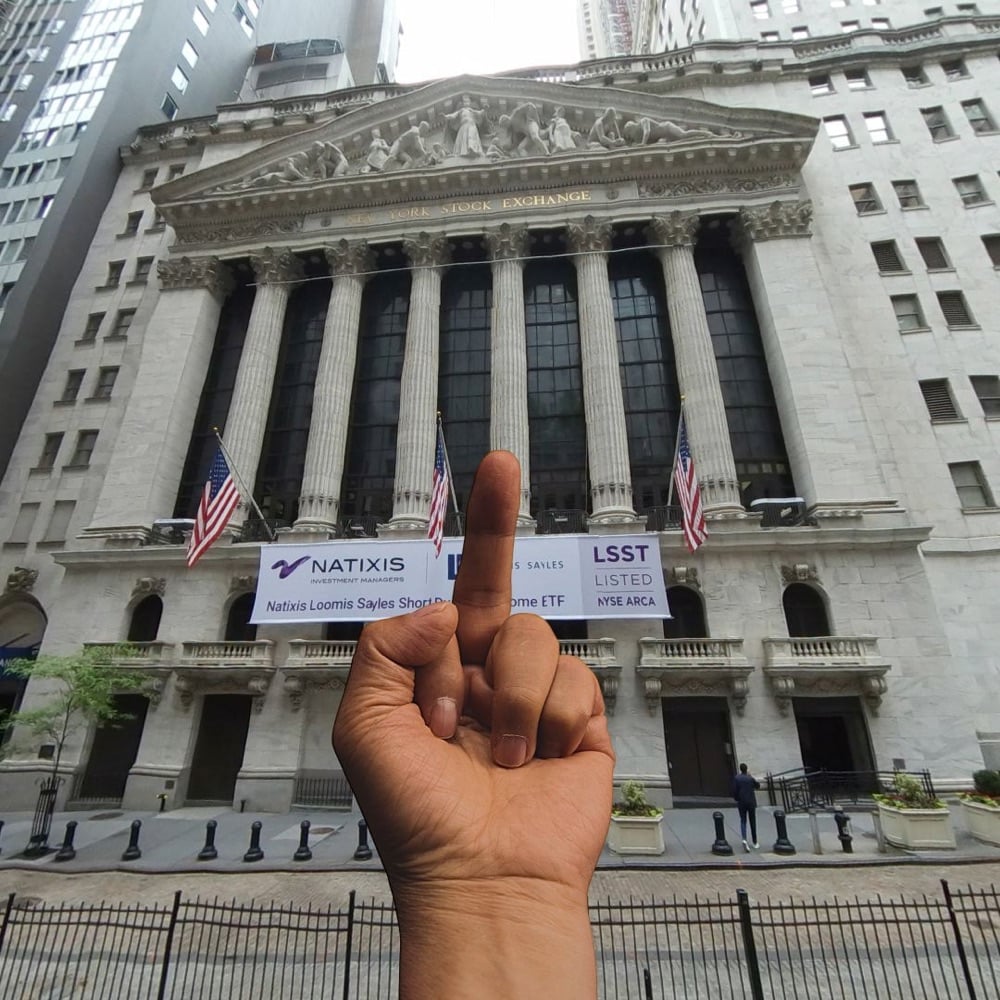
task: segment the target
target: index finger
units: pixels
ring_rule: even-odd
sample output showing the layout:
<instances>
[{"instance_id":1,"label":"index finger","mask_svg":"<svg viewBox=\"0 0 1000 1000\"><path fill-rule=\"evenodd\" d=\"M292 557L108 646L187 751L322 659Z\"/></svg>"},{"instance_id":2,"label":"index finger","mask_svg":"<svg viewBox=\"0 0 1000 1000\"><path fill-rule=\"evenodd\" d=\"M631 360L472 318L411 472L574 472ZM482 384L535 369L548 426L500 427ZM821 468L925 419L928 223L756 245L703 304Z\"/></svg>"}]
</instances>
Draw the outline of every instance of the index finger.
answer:
<instances>
[{"instance_id":1,"label":"index finger","mask_svg":"<svg viewBox=\"0 0 1000 1000\"><path fill-rule=\"evenodd\" d=\"M511 613L511 577L515 529L520 503L520 469L518 459L507 451L492 451L485 456L478 467L468 503L466 529L461 562L453 592L453 601L459 612L457 635L462 663L484 665L493 637Z\"/></svg>"}]
</instances>

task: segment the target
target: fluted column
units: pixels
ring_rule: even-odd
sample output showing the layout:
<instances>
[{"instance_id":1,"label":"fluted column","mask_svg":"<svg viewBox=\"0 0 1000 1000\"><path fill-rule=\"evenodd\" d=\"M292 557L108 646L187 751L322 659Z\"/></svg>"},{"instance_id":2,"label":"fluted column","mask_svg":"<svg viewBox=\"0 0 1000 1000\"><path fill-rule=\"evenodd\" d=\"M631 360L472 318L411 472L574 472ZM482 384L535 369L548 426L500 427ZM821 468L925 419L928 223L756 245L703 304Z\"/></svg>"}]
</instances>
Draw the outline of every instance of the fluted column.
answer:
<instances>
[{"instance_id":1,"label":"fluted column","mask_svg":"<svg viewBox=\"0 0 1000 1000\"><path fill-rule=\"evenodd\" d=\"M145 330L134 387L122 419L91 525L85 532L98 536L107 535L145 537L154 519L172 516L204 379L208 369L223 301L233 285L229 269L215 257L185 257L158 262L157 270L162 289Z\"/></svg>"},{"instance_id":2,"label":"fluted column","mask_svg":"<svg viewBox=\"0 0 1000 1000\"><path fill-rule=\"evenodd\" d=\"M511 451L519 460L521 470L519 524L526 525L533 522L530 512L530 447L527 393L527 354L524 305L523 264L528 248L528 229L504 224L485 233L492 260L491 366L491 409L490 448Z\"/></svg>"},{"instance_id":3,"label":"fluted column","mask_svg":"<svg viewBox=\"0 0 1000 1000\"><path fill-rule=\"evenodd\" d=\"M694 244L699 221L697 214L674 212L670 216L653 218L651 226L653 239L659 246L657 252L663 269L679 387L684 400L684 414L706 513L741 515L743 510L719 375L700 284L694 260Z\"/></svg>"},{"instance_id":4,"label":"fluted column","mask_svg":"<svg viewBox=\"0 0 1000 1000\"><path fill-rule=\"evenodd\" d=\"M323 532L333 531L337 523L353 381L356 361L362 295L368 272L373 268L374 256L365 242L353 243L343 240L335 246L328 247L325 252L334 277L314 390L311 420L296 529Z\"/></svg>"},{"instance_id":5,"label":"fluted column","mask_svg":"<svg viewBox=\"0 0 1000 1000\"><path fill-rule=\"evenodd\" d=\"M250 258L258 283L225 428L225 442L237 474L247 489L254 489L276 369L288 299L293 285L302 275L301 265L291 252L267 248ZM246 518L249 505L245 496L231 521L231 527L238 527Z\"/></svg>"},{"instance_id":6,"label":"fluted column","mask_svg":"<svg viewBox=\"0 0 1000 1000\"><path fill-rule=\"evenodd\" d=\"M400 385L400 406L397 435L393 514L388 529L410 529L427 527L435 451L441 286L443 267L449 261L449 245L443 235L421 233L415 239L404 240L404 251L413 269L403 368Z\"/></svg>"},{"instance_id":7,"label":"fluted column","mask_svg":"<svg viewBox=\"0 0 1000 1000\"><path fill-rule=\"evenodd\" d=\"M583 383L592 510L591 519L594 523L635 521L624 407L616 334L606 256L610 247L611 225L588 216L580 222L567 225L568 238L577 270Z\"/></svg>"}]
</instances>

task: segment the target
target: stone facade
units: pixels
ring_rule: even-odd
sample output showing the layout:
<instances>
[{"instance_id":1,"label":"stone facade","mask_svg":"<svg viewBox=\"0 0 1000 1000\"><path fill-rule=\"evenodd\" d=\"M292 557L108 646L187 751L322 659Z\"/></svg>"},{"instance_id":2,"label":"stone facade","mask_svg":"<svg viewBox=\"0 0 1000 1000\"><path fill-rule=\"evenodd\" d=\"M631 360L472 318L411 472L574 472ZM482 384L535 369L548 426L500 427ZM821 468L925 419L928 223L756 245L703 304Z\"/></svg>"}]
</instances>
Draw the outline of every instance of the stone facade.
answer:
<instances>
[{"instance_id":1,"label":"stone facade","mask_svg":"<svg viewBox=\"0 0 1000 1000\"><path fill-rule=\"evenodd\" d=\"M289 541L341 532L352 375L364 283L387 246L412 274L391 512L364 531L395 538L424 532L433 461L441 283L467 244L476 243L492 276L490 441L529 456L522 274L532 235L557 233L578 286L589 505L579 524L594 534L649 529L660 545L667 582L704 610L705 634L666 638L661 621L589 620L585 635L563 640L602 679L622 778L641 777L660 801L692 793L691 757L727 771L744 758L759 772L794 769L823 758L812 742L834 739L858 769L929 768L944 788L982 764L977 735L1000 732L995 594L1000 517L988 485L1000 490L996 424L968 378L1000 374L996 324L1000 285L982 237L1000 233L993 197L964 210L951 178L980 173L987 192L1000 198L995 166L1000 138L965 129L958 102L1000 91L999 23L983 17L935 37L887 44L867 67L870 89L847 89L843 73L866 61L855 45L762 52L753 44L690 50L683 74L668 60L624 60L601 77L581 66L575 81L467 77L388 92L366 89L265 107L221 108L216 118L144 129L126 153L120 181L77 283L52 359L0 493L0 578L35 572L30 597L47 615L44 652L125 639L140 600L163 602L156 636L138 650L156 685L123 793L127 808L151 807L163 792L170 808L193 799L192 772L214 694L244 700L247 736L231 798L257 809L282 809L304 795L304 779L338 774L328 735L350 659L350 644L316 625L261 627L252 641L233 636L234 608L253 587L261 543L237 532L248 511L193 570L153 521L173 516L215 339L235 275L255 287L225 432L245 478L258 468L289 296L317 275L331 285L297 514L281 531ZM694 555L633 488L608 263L625 236L650 248L662 276L679 385L709 521L709 541ZM725 388L694 255L710 225L723 226L745 273L797 497L793 517L773 520L745 502L745 469L734 457ZM109 259L121 258L120 220L150 200L137 181L148 164L185 164L183 175L151 193L167 228L139 236L128 254L157 256L160 279L141 287L101 288ZM0 771L8 802L27 808L38 776L37 747L22 741ZM57 406L69 369L119 368L111 398ZM948 378L963 422L931 422L918 382ZM805 587L826 615L825 635L795 633L787 607ZM960 502L948 463L979 463L989 502ZM84 339L88 315L135 309L126 336ZM949 329L934 295L960 288L978 325ZM931 141L919 109L946 104L959 138L945 145ZM928 328L901 334L891 297L917 294ZM544 530L530 463L526 460L520 531ZM912 240L939 235L953 268L928 274ZM880 274L869 244L895 240L909 268ZM816 117L846 115L856 143L835 150ZM85 774L94 734L78 731L63 758L68 769ZM927 208L897 208L892 181L917 179ZM79 431L99 431L86 469L68 459ZM895 139L872 143L863 115L886 112ZM873 184L881 206L859 215L849 185ZM947 82L938 63L962 57L973 84ZM60 538L46 528L58 500L76 505ZM908 89L900 67L927 62L928 89ZM65 435L55 463L40 461L52 433ZM812 75L835 80L834 95L813 96ZM27 595L9 586L0 615Z\"/></svg>"}]
</instances>

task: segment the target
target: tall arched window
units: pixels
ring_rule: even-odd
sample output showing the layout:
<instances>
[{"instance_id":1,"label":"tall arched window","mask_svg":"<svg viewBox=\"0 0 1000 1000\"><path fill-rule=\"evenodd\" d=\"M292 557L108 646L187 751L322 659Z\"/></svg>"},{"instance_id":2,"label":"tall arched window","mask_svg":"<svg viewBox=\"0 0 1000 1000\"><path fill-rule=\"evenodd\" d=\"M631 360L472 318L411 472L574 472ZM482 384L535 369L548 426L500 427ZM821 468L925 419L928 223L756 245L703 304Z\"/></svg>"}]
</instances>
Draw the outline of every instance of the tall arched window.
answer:
<instances>
[{"instance_id":1,"label":"tall arched window","mask_svg":"<svg viewBox=\"0 0 1000 1000\"><path fill-rule=\"evenodd\" d=\"M673 618L663 620L663 633L665 638L671 639L694 638L707 638L708 634L703 602L699 594L686 586L674 586L667 589L668 605Z\"/></svg>"},{"instance_id":2,"label":"tall arched window","mask_svg":"<svg viewBox=\"0 0 1000 1000\"><path fill-rule=\"evenodd\" d=\"M830 636L831 630L828 615L823 597L818 591L806 584L800 583L792 583L786 589L783 595L783 605L789 637Z\"/></svg>"},{"instance_id":3,"label":"tall arched window","mask_svg":"<svg viewBox=\"0 0 1000 1000\"><path fill-rule=\"evenodd\" d=\"M236 598L230 606L227 618L224 639L228 641L255 641L257 637L257 626L249 622L254 603L254 594L248 593Z\"/></svg>"},{"instance_id":4,"label":"tall arched window","mask_svg":"<svg viewBox=\"0 0 1000 1000\"><path fill-rule=\"evenodd\" d=\"M163 609L162 599L157 595L151 595L144 598L136 604L132 611L127 640L131 642L148 642L156 640Z\"/></svg>"}]
</instances>

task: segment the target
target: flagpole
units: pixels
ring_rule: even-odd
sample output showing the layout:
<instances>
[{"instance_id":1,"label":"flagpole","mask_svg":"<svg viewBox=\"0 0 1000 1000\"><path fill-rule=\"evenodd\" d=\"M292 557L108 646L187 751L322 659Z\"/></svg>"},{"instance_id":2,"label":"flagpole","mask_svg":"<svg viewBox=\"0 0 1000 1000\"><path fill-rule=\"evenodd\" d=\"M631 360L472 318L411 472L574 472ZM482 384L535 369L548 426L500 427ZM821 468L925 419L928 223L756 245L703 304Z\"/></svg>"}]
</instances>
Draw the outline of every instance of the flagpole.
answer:
<instances>
[{"instance_id":1,"label":"flagpole","mask_svg":"<svg viewBox=\"0 0 1000 1000\"><path fill-rule=\"evenodd\" d=\"M672 504L675 482L675 474L679 453L680 439L683 422L683 415L684 395L681 395L679 416L675 446L669 482L667 506L668 510Z\"/></svg>"},{"instance_id":2,"label":"flagpole","mask_svg":"<svg viewBox=\"0 0 1000 1000\"><path fill-rule=\"evenodd\" d=\"M217 439L220 448L230 470L240 489L241 497L245 497L263 524L271 542L276 541L276 536L272 531L268 522L253 496L252 492L248 490L225 445L217 427L213 427L213 431Z\"/></svg>"},{"instance_id":3,"label":"flagpole","mask_svg":"<svg viewBox=\"0 0 1000 1000\"><path fill-rule=\"evenodd\" d=\"M448 478L450 493L453 505L453 509L457 516L459 512L453 477L445 439L443 433L442 416L441 412L437 410L437 431L441 440L445 466Z\"/></svg>"}]
</instances>

